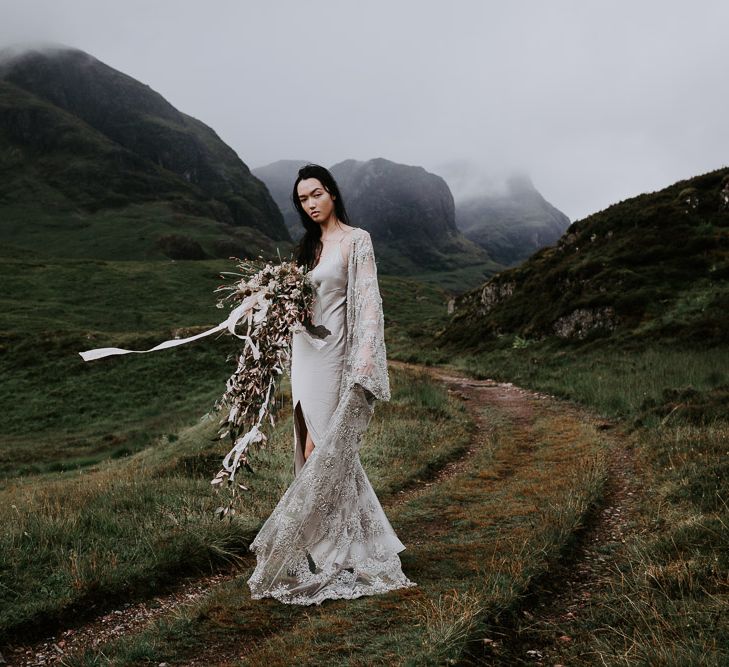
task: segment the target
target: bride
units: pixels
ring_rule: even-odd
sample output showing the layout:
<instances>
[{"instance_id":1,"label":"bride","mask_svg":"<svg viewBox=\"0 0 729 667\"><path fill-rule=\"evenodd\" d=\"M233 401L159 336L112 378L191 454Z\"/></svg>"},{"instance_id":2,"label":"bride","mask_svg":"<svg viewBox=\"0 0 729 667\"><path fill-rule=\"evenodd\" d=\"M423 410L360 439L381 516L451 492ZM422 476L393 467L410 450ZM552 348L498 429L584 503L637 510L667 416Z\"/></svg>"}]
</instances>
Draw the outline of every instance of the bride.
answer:
<instances>
[{"instance_id":1,"label":"bride","mask_svg":"<svg viewBox=\"0 0 729 667\"><path fill-rule=\"evenodd\" d=\"M297 263L308 268L307 278L317 288L309 324L326 343L320 347L314 345L308 331L293 333L290 372L294 419L294 480L251 544L258 563L248 582L253 599L272 597L284 603L304 605L319 604L325 599L354 598L417 585L404 575L398 553L405 548L393 530L362 467L358 450L373 413L375 400L390 400L390 392L384 340L383 314L372 241L367 230L350 226L339 188L327 168L310 164L300 169L293 190L293 202L306 231L297 249Z\"/></svg>"}]
</instances>

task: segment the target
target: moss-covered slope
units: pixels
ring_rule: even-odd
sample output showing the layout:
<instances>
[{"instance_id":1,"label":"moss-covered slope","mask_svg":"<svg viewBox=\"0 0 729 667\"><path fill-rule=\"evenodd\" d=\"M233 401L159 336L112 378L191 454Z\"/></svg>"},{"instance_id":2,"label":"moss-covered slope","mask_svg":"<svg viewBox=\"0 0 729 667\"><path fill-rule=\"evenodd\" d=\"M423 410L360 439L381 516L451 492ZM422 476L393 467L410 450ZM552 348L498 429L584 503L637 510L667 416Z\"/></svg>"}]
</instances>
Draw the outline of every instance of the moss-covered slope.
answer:
<instances>
[{"instance_id":1,"label":"moss-covered slope","mask_svg":"<svg viewBox=\"0 0 729 667\"><path fill-rule=\"evenodd\" d=\"M471 348L480 347L502 334L515 334L528 339L560 338L573 339L608 336L619 341L662 340L669 342L694 341L709 345L725 340L729 325L729 167L676 183L658 192L644 194L620 202L571 225L555 246L545 247L520 266L501 273L479 287L458 298L451 322L439 335L439 341Z\"/></svg>"}]
</instances>

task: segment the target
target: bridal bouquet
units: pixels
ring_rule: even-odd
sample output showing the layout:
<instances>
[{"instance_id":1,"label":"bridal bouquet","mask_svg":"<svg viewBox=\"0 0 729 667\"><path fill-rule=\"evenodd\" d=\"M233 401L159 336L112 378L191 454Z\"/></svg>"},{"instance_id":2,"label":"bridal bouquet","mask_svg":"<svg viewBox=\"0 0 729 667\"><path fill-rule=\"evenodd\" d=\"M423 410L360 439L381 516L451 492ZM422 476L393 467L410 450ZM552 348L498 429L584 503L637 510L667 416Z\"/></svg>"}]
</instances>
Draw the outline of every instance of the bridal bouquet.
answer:
<instances>
[{"instance_id":1,"label":"bridal bouquet","mask_svg":"<svg viewBox=\"0 0 729 667\"><path fill-rule=\"evenodd\" d=\"M292 262L283 262L277 265L267 264L260 260L239 260L240 280L233 285L222 285L215 291L229 291L228 295L220 299L215 306L222 309L227 301L237 304L233 312L238 312L239 322L246 324L245 343L237 359L237 368L227 381L225 393L215 402L214 412L224 411L225 415L219 423L217 439L228 439L233 445L224 459L220 470L211 482L216 488L226 484L229 490L228 503L215 509L220 518L236 513L234 506L239 489L245 491L249 488L234 479L237 472L242 466L251 472L250 460L251 446L255 449L265 446L267 438L261 427L268 420L275 426L273 407L278 378L290 364L291 333L301 331L317 346L325 344L320 335L327 333L311 325L309 314L315 287L305 279L305 269Z\"/></svg>"},{"instance_id":2,"label":"bridal bouquet","mask_svg":"<svg viewBox=\"0 0 729 667\"><path fill-rule=\"evenodd\" d=\"M325 345L324 337L329 333L325 328L311 326L310 310L315 288L306 278L306 269L289 260L276 264L266 263L260 256L257 260L238 259L239 273L222 272L240 277L234 284L219 286L215 291L230 292L218 300L216 307L223 309L228 301L233 307L225 321L211 329L187 338L166 341L148 350L128 350L117 348L100 348L79 353L85 361L118 354L144 353L184 344L226 329L233 335L245 341L242 351L238 354L236 370L227 381L225 393L214 404L213 412L224 411L215 440L227 438L232 446L223 460L222 467L211 483L218 490L225 485L229 491L227 503L214 511L221 518L234 514L238 490L249 490L245 485L234 480L236 473L242 466L251 471L250 453L265 446L267 438L262 429L267 419L275 427L273 407L278 378L290 365L291 334L301 331L317 349ZM245 334L236 333L236 326L246 326Z\"/></svg>"}]
</instances>

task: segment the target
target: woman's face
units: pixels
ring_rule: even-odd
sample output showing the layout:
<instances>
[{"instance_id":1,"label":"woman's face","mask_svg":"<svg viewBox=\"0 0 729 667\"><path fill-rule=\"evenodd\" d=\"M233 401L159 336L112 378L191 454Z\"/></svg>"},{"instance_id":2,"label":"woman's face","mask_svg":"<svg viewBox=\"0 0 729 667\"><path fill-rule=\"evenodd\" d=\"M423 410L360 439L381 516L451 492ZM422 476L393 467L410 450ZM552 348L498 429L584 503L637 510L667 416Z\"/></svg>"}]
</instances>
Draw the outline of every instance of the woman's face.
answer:
<instances>
[{"instance_id":1,"label":"woman's face","mask_svg":"<svg viewBox=\"0 0 729 667\"><path fill-rule=\"evenodd\" d=\"M321 223L329 219L334 213L334 201L331 195L317 178L309 178L300 180L297 186L297 193L303 209L314 221Z\"/></svg>"}]
</instances>

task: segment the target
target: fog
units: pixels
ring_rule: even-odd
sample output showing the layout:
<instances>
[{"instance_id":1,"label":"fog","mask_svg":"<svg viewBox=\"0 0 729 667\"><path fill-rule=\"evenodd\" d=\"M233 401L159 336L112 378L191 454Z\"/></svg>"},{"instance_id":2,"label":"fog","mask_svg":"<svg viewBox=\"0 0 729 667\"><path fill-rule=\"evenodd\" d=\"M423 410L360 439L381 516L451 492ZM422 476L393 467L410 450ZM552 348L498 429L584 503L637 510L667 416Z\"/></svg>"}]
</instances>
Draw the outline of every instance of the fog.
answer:
<instances>
[{"instance_id":1,"label":"fog","mask_svg":"<svg viewBox=\"0 0 729 667\"><path fill-rule=\"evenodd\" d=\"M80 49L152 87L182 111L212 126L251 169L281 159L297 159L331 165L341 160L381 157L444 174L470 165L463 181L452 184L457 195L484 188L497 189L504 176L515 170L527 173L541 193L574 221L622 199L729 164L729 133L726 127L729 87L727 79L729 2L617 1L603 2L457 0L452 3L418 0L351 2L331 0L257 2L228 0L206 3L183 0L127 0L123 3L100 0L0 0L0 48L16 44L62 44Z\"/></svg>"}]
</instances>

